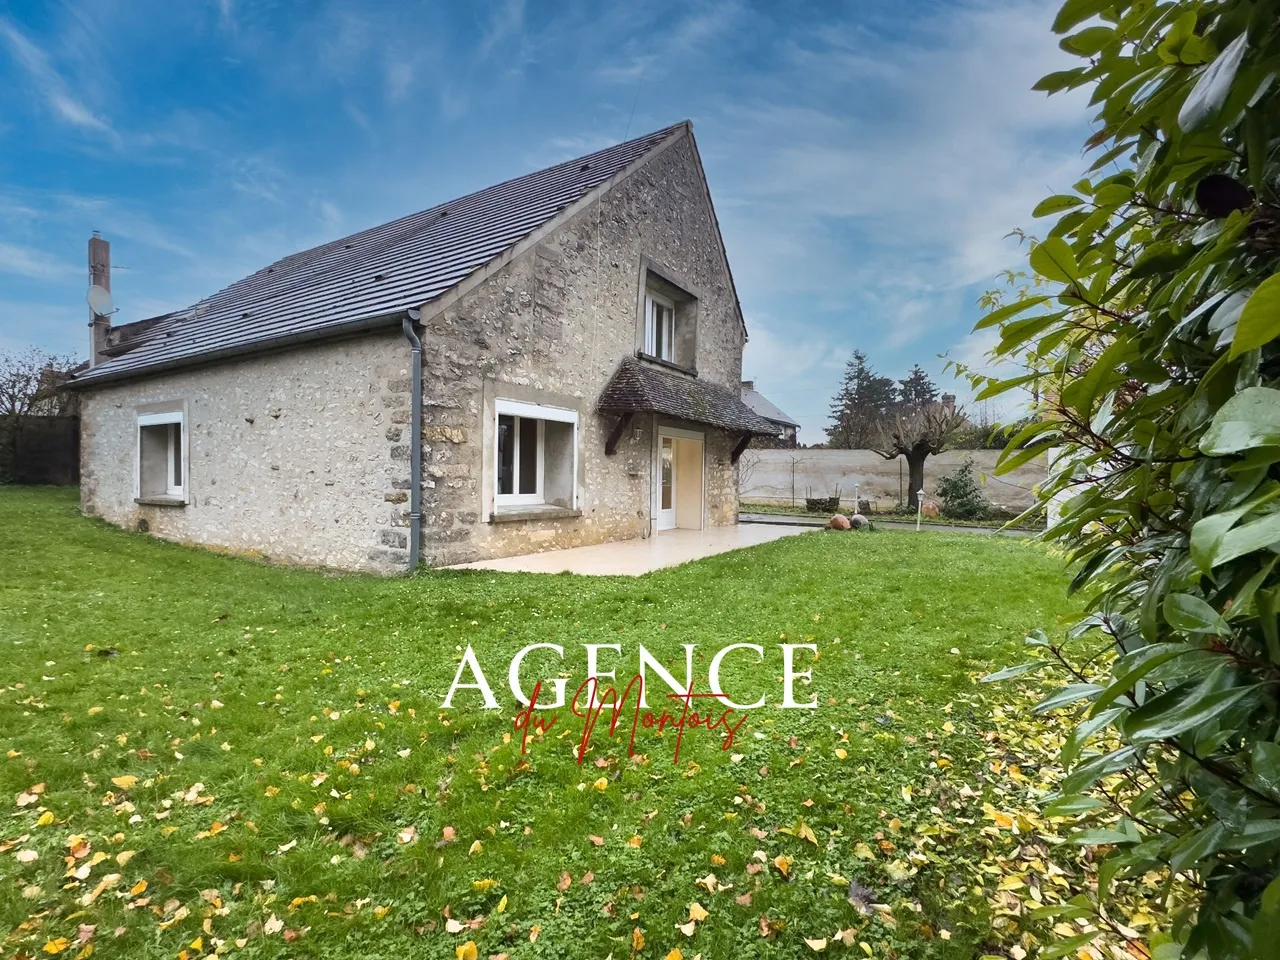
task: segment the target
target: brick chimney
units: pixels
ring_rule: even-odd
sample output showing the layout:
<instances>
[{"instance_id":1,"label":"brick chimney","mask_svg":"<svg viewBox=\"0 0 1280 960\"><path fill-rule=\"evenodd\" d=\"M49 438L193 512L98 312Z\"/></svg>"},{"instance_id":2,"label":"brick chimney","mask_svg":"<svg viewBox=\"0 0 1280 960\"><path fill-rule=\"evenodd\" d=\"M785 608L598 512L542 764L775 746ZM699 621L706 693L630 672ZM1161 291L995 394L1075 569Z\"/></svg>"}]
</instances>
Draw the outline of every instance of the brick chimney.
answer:
<instances>
[{"instance_id":1,"label":"brick chimney","mask_svg":"<svg viewBox=\"0 0 1280 960\"><path fill-rule=\"evenodd\" d=\"M754 380L742 380L741 385L742 390L747 391L754 391Z\"/></svg>"},{"instance_id":2,"label":"brick chimney","mask_svg":"<svg viewBox=\"0 0 1280 960\"><path fill-rule=\"evenodd\" d=\"M88 243L89 272L91 284L102 287L109 292L111 288L110 267L110 243L101 238L100 232L95 230ZM106 360L105 350L111 325L109 317L97 314L91 307L91 342L89 361L91 368Z\"/></svg>"},{"instance_id":3,"label":"brick chimney","mask_svg":"<svg viewBox=\"0 0 1280 960\"><path fill-rule=\"evenodd\" d=\"M952 394L943 394L941 398L941 402L944 409L949 413L954 413L956 408L956 395Z\"/></svg>"}]
</instances>

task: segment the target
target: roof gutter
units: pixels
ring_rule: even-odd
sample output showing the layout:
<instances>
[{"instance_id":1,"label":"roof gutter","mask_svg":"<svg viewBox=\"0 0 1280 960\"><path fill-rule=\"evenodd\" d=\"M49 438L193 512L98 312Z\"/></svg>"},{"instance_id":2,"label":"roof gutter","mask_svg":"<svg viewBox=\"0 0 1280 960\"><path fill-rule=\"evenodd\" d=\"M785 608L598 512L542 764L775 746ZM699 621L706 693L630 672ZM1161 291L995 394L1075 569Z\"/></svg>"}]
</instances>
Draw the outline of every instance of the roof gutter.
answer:
<instances>
[{"instance_id":1,"label":"roof gutter","mask_svg":"<svg viewBox=\"0 0 1280 960\"><path fill-rule=\"evenodd\" d=\"M422 484L421 478L422 462L422 344L414 329L415 323L422 317L418 309L409 309L402 318L402 331L411 348L411 427L410 450L410 514L409 573L414 573L419 566L422 519L421 506Z\"/></svg>"},{"instance_id":2,"label":"roof gutter","mask_svg":"<svg viewBox=\"0 0 1280 960\"><path fill-rule=\"evenodd\" d=\"M264 340L199 353L194 355L175 358L140 367L123 369L71 380L65 386L70 389L89 389L99 385L131 379L140 379L175 370L206 365L224 360L277 351L298 345L340 338L373 330L399 326L404 315L403 309L393 313L344 322Z\"/></svg>"}]
</instances>

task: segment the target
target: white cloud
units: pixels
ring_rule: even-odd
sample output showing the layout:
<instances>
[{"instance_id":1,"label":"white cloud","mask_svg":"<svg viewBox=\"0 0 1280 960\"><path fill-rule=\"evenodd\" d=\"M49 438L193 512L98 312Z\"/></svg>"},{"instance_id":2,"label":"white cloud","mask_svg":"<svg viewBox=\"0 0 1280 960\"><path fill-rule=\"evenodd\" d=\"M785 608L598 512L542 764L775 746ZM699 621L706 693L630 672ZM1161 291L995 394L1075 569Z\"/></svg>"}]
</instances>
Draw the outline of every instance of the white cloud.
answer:
<instances>
[{"instance_id":1,"label":"white cloud","mask_svg":"<svg viewBox=\"0 0 1280 960\"><path fill-rule=\"evenodd\" d=\"M75 275L80 269L71 264L34 249L9 243L0 242L0 272L12 274L36 280L64 280Z\"/></svg>"},{"instance_id":2,"label":"white cloud","mask_svg":"<svg viewBox=\"0 0 1280 960\"><path fill-rule=\"evenodd\" d=\"M658 11L656 20L617 24L630 39L619 49L610 53L608 61L597 66L594 72L597 79L607 83L633 84L671 72L681 63L681 59L695 56L715 46L720 46L744 15L742 0L710 0L706 2L691 5L687 13L672 25L670 11ZM635 9L637 15L650 8L639 6Z\"/></svg>"},{"instance_id":3,"label":"white cloud","mask_svg":"<svg viewBox=\"0 0 1280 960\"><path fill-rule=\"evenodd\" d=\"M801 420L808 443L821 439L826 402L839 383L839 368L818 360L806 367L818 340L824 349L862 347L882 371L898 376L915 360L938 377L947 347L971 355L985 342L964 337L976 285L993 284L999 270L1019 264L1025 252L1005 236L1013 226L1034 227L1029 212L1041 197L1076 180L1086 167L1078 148L1089 130L1084 96L1046 98L1029 89L1042 74L1061 68L1063 57L1049 28L1052 11L1034 2L954 4L892 36L878 36L862 26L838 26L789 43L783 69L750 83L742 94L699 123L715 131L701 143L743 301L778 313L783 303L795 304L785 337L753 320L750 356L768 357L770 368L794 371L795 411L779 396L779 405Z\"/></svg>"},{"instance_id":4,"label":"white cloud","mask_svg":"<svg viewBox=\"0 0 1280 960\"><path fill-rule=\"evenodd\" d=\"M115 142L119 139L108 123L72 94L65 81L52 65L46 53L32 42L9 21L0 18L0 36L7 44L14 60L23 68L54 115L66 122L81 129L104 135Z\"/></svg>"},{"instance_id":5,"label":"white cloud","mask_svg":"<svg viewBox=\"0 0 1280 960\"><path fill-rule=\"evenodd\" d=\"M524 20L525 0L502 0L495 8L487 26L482 35L478 47L478 54L483 59L487 58L498 48L502 46L508 41L520 37L524 28Z\"/></svg>"},{"instance_id":6,"label":"white cloud","mask_svg":"<svg viewBox=\"0 0 1280 960\"><path fill-rule=\"evenodd\" d=\"M220 26L225 30L234 31L236 27L235 6L235 0L217 0Z\"/></svg>"},{"instance_id":7,"label":"white cloud","mask_svg":"<svg viewBox=\"0 0 1280 960\"><path fill-rule=\"evenodd\" d=\"M415 74L413 65L408 59L389 58L384 67L387 95L388 100L393 103L403 100L411 88Z\"/></svg>"}]
</instances>

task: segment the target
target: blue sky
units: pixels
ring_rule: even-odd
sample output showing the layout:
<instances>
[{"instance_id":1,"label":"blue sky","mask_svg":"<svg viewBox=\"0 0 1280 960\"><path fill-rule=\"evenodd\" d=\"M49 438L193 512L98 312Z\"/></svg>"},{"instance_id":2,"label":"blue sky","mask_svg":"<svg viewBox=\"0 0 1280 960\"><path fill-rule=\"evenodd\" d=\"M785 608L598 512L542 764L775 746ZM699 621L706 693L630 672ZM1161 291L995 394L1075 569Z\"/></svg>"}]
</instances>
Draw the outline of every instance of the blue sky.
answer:
<instances>
[{"instance_id":1,"label":"blue sky","mask_svg":"<svg viewBox=\"0 0 1280 960\"><path fill-rule=\"evenodd\" d=\"M828 401L851 349L864 348L883 372L901 376L914 362L940 373L941 353L976 362L992 342L971 333L977 295L1021 257L1009 229L1034 226L1029 212L1039 198L1074 182L1085 168L1078 148L1090 130L1083 100L1032 94L1031 83L1065 61L1048 29L1056 3L995 0L814 2L701 0L662 3L501 0L474 2L106 0L12 3L0 2L0 350L35 345L83 356L87 343L85 244L94 228L112 242L114 297L121 323L182 307L284 255L685 118L692 118L750 332L743 375L802 423L801 441L821 441Z\"/></svg>"}]
</instances>

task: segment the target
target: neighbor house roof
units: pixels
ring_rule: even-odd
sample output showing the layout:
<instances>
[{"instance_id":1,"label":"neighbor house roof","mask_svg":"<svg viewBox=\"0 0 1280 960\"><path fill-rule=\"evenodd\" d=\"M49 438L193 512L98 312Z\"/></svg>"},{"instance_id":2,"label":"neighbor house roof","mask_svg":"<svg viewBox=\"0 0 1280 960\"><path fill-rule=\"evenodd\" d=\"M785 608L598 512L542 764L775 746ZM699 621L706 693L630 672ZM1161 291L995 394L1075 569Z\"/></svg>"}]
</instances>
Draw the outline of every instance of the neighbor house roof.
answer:
<instances>
[{"instance_id":1,"label":"neighbor house roof","mask_svg":"<svg viewBox=\"0 0 1280 960\"><path fill-rule=\"evenodd\" d=\"M777 436L780 432L778 426L749 409L734 389L655 367L629 356L624 359L604 389L597 403L597 409L602 413L657 413L730 431L766 436Z\"/></svg>"},{"instance_id":2,"label":"neighbor house roof","mask_svg":"<svg viewBox=\"0 0 1280 960\"><path fill-rule=\"evenodd\" d=\"M741 392L742 401L755 412L766 419L778 423L799 428L799 424L752 387L748 387L744 385Z\"/></svg>"},{"instance_id":3,"label":"neighbor house roof","mask_svg":"<svg viewBox=\"0 0 1280 960\"><path fill-rule=\"evenodd\" d=\"M283 259L183 310L117 329L120 335L109 359L78 376L77 385L93 383L287 345L399 322L406 309L422 306L459 284L462 280L552 220L565 209L630 168L658 146L689 127L685 122L466 196Z\"/></svg>"}]
</instances>

